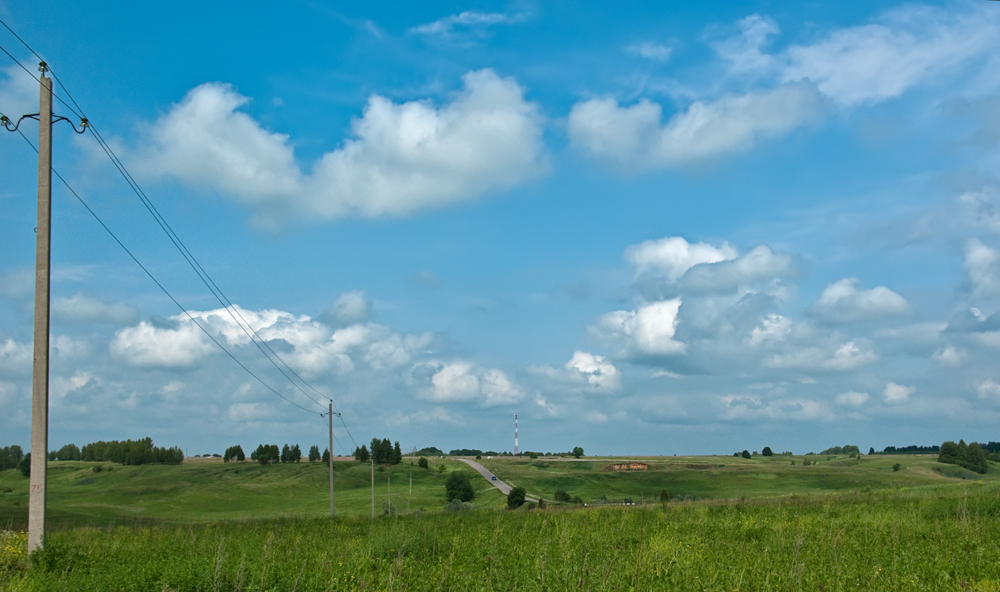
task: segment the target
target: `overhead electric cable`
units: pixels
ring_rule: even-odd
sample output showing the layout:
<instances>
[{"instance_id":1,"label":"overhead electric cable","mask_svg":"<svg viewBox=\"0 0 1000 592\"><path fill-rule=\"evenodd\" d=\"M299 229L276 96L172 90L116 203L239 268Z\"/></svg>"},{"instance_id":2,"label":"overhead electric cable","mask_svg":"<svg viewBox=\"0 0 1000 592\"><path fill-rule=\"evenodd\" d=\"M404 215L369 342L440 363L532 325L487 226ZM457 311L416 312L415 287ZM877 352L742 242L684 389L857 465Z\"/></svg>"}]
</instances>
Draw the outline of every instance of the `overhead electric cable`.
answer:
<instances>
[{"instance_id":1,"label":"overhead electric cable","mask_svg":"<svg viewBox=\"0 0 1000 592\"><path fill-rule=\"evenodd\" d=\"M76 109L71 106L59 96L55 95L60 102L81 119L88 122L88 127L106 154L164 232L213 295L223 306L234 321L262 353L293 386L318 405L322 407L321 403L306 392L279 367L263 348L267 349L288 371L313 392L322 397L330 396L321 393L290 367L268 344L225 295L204 269L138 184L97 129L86 118L82 108L76 101L50 65L48 71L63 90ZM8 25L0 18L0 23L39 60L44 62L41 56ZM37 81L36 76L8 52L4 50L7 55ZM356 443L338 409L337 414L345 430L357 448ZM246 331L249 327L253 337Z\"/></svg>"},{"instance_id":2,"label":"overhead electric cable","mask_svg":"<svg viewBox=\"0 0 1000 592\"><path fill-rule=\"evenodd\" d=\"M322 415L308 409L289 399L265 382L237 358L224 346L203 326L197 320L155 277L124 244L72 187L53 166L52 172L85 208L112 238L185 315L221 349L252 377L270 391L287 402L311 414ZM18 129L19 134L32 148L37 153L37 147Z\"/></svg>"},{"instance_id":3,"label":"overhead electric cable","mask_svg":"<svg viewBox=\"0 0 1000 592\"><path fill-rule=\"evenodd\" d=\"M220 303L234 321L262 353L291 384L318 405L322 407L321 403L302 389L274 360L272 356L304 385L321 398L330 395L321 393L297 373L278 355L245 318L204 269L138 184L94 125L88 121L88 127L103 150L160 227L213 295ZM69 110L82 119L87 121L82 108L76 101L50 65L48 71L63 90L74 106L70 105L60 97L56 96ZM0 23L37 58L43 61L40 55L36 52L0 18ZM338 409L338 417L353 443L357 445ZM8 52L4 50L7 55L34 78L39 79Z\"/></svg>"}]
</instances>

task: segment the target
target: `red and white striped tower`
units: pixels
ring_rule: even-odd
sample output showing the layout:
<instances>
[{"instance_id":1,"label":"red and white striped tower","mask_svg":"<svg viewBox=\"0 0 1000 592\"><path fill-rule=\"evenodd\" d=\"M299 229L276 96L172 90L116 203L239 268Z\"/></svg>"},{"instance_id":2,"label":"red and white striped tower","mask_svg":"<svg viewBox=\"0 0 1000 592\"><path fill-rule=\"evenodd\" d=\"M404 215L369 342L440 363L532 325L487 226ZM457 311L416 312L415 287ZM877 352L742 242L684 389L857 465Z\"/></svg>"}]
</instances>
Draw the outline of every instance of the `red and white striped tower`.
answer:
<instances>
[{"instance_id":1,"label":"red and white striped tower","mask_svg":"<svg viewBox=\"0 0 1000 592\"><path fill-rule=\"evenodd\" d=\"M518 417L516 413L514 414L515 424L515 431L514 438L515 442L514 451L514 456L519 456L518 439Z\"/></svg>"}]
</instances>

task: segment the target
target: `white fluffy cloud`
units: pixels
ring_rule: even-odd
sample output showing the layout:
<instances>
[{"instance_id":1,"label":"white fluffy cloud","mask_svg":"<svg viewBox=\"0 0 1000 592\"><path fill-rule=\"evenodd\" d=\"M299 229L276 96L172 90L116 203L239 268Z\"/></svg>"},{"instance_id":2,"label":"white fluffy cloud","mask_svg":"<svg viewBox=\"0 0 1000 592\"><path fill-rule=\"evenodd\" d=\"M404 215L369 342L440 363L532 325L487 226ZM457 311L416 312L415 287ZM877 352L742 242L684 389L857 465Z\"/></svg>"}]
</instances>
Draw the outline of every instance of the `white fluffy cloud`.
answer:
<instances>
[{"instance_id":1,"label":"white fluffy cloud","mask_svg":"<svg viewBox=\"0 0 1000 592\"><path fill-rule=\"evenodd\" d=\"M124 328L116 333L109 346L109 350L113 357L122 359L131 365L144 368L188 368L194 366L204 357L213 352L214 346L201 330L190 322L180 321L175 327L158 327L146 321L142 321L137 326Z\"/></svg>"},{"instance_id":2,"label":"white fluffy cloud","mask_svg":"<svg viewBox=\"0 0 1000 592\"><path fill-rule=\"evenodd\" d=\"M423 397L435 403L450 403L478 401L485 407L512 404L524 398L524 392L501 371L496 369L480 370L466 362L438 363L431 364L437 368L430 380L431 384Z\"/></svg>"},{"instance_id":3,"label":"white fluffy cloud","mask_svg":"<svg viewBox=\"0 0 1000 592\"><path fill-rule=\"evenodd\" d=\"M662 44L651 41L646 41L629 46L627 49L628 52L651 61L663 63L668 62L672 53L672 48Z\"/></svg>"},{"instance_id":4,"label":"white fluffy cloud","mask_svg":"<svg viewBox=\"0 0 1000 592\"><path fill-rule=\"evenodd\" d=\"M977 239L970 239L966 245L964 267L969 277L973 298L989 298L1000 294L1000 267L998 263L1000 259L1000 252L985 245Z\"/></svg>"},{"instance_id":5,"label":"white fluffy cloud","mask_svg":"<svg viewBox=\"0 0 1000 592\"><path fill-rule=\"evenodd\" d=\"M457 14L448 16L430 23L411 28L410 33L430 35L448 35L459 28L480 28L498 25L510 25L524 19L523 15L508 15L504 13L487 13L476 11L464 11Z\"/></svg>"},{"instance_id":6,"label":"white fluffy cloud","mask_svg":"<svg viewBox=\"0 0 1000 592\"><path fill-rule=\"evenodd\" d=\"M677 236L645 241L640 244L627 247L625 251L625 259L634 267L637 274L653 271L663 274L669 281L676 281L692 267L702 263L712 263L734 259L738 256L737 250L725 242L717 247L703 242L690 243L682 237Z\"/></svg>"},{"instance_id":7,"label":"white fluffy cloud","mask_svg":"<svg viewBox=\"0 0 1000 592\"><path fill-rule=\"evenodd\" d=\"M579 350L574 352L570 360L566 362L562 369L557 369L550 366L533 367L529 368L529 372L551 383L557 388L568 388L575 391L608 393L616 391L620 386L621 377L620 372L611 361L602 356Z\"/></svg>"},{"instance_id":8,"label":"white fluffy cloud","mask_svg":"<svg viewBox=\"0 0 1000 592\"><path fill-rule=\"evenodd\" d=\"M353 138L346 140L341 148L324 154L308 174L298 168L289 136L268 131L238 108L249 101L227 85L209 82L190 91L186 97L150 128L149 145L139 151L146 173L173 176L189 184L221 192L258 210L258 223L274 224L274 215L332 219L348 216L398 215L473 198L489 191L504 190L533 178L545 171L540 114L536 106L524 100L524 90L511 78L502 78L489 69L470 72L463 77L464 88L450 104L437 108L425 100L399 104L373 94L362 116L352 122Z\"/></svg>"},{"instance_id":9,"label":"white fluffy cloud","mask_svg":"<svg viewBox=\"0 0 1000 592\"><path fill-rule=\"evenodd\" d=\"M682 302L680 298L646 304L630 311L621 310L608 313L599 318L594 328L597 333L623 344L626 351L640 355L665 356L683 354L688 346L674 339L676 329L678 312Z\"/></svg>"},{"instance_id":10,"label":"white fluffy cloud","mask_svg":"<svg viewBox=\"0 0 1000 592\"><path fill-rule=\"evenodd\" d=\"M963 362L966 356L966 352L957 348L950 344L948 344L942 349L934 353L933 358L940 363L946 366L955 367L960 366Z\"/></svg>"},{"instance_id":11,"label":"white fluffy cloud","mask_svg":"<svg viewBox=\"0 0 1000 592\"><path fill-rule=\"evenodd\" d=\"M786 81L811 80L822 93L844 106L875 102L898 96L910 88L977 58L994 54L1000 47L1000 19L990 6L978 7L970 4L940 7L910 6L889 12L876 23L837 30L816 43L790 47L787 51L787 64L783 76Z\"/></svg>"},{"instance_id":12,"label":"white fluffy cloud","mask_svg":"<svg viewBox=\"0 0 1000 592\"><path fill-rule=\"evenodd\" d=\"M1000 384L991 379L986 379L975 386L977 393L981 399L989 399L997 401L1000 401Z\"/></svg>"},{"instance_id":13,"label":"white fluffy cloud","mask_svg":"<svg viewBox=\"0 0 1000 592\"><path fill-rule=\"evenodd\" d=\"M916 387L902 385L892 382L888 382L883 390L882 395L884 402L889 405L897 405L907 403L916 390Z\"/></svg>"},{"instance_id":14,"label":"white fluffy cloud","mask_svg":"<svg viewBox=\"0 0 1000 592\"><path fill-rule=\"evenodd\" d=\"M363 290L357 290L344 293L333 302L324 314L324 320L335 326L345 326L365 322L371 317L372 309L372 303Z\"/></svg>"},{"instance_id":15,"label":"white fluffy cloud","mask_svg":"<svg viewBox=\"0 0 1000 592\"><path fill-rule=\"evenodd\" d=\"M753 91L740 95L729 95L713 101L696 101L684 111L675 115L665 124L661 124L662 110L660 105L644 99L632 106L622 107L614 98L595 98L579 102L571 109L567 128L572 144L589 155L623 171L636 171L689 164L751 149L759 138L782 135L795 128L817 120L820 112L820 98L812 85L792 83L774 89Z\"/></svg>"},{"instance_id":16,"label":"white fluffy cloud","mask_svg":"<svg viewBox=\"0 0 1000 592\"><path fill-rule=\"evenodd\" d=\"M827 286L816 303L811 307L814 313L829 320L837 322L849 322L905 313L909 310L909 305L902 296L883 286L879 286L870 290L859 290L857 286L861 282L856 278L845 278Z\"/></svg>"},{"instance_id":17,"label":"white fluffy cloud","mask_svg":"<svg viewBox=\"0 0 1000 592\"><path fill-rule=\"evenodd\" d=\"M715 45L714 48L719 55L730 63L731 70L737 73L751 73L758 72L768 69L774 60L773 56L762 52L762 48L772 36L779 32L778 25L771 19L757 14L753 14L742 19L737 23L741 33Z\"/></svg>"},{"instance_id":18,"label":"white fluffy cloud","mask_svg":"<svg viewBox=\"0 0 1000 592\"><path fill-rule=\"evenodd\" d=\"M849 391L838 395L835 398L835 402L839 405L851 407L859 407L867 401L869 397L868 393L864 392Z\"/></svg>"},{"instance_id":19,"label":"white fluffy cloud","mask_svg":"<svg viewBox=\"0 0 1000 592\"><path fill-rule=\"evenodd\" d=\"M139 312L136 308L122 303L106 303L83 293L79 293L67 298L55 298L52 303L52 313L57 319L73 322L91 322L121 325L133 323L138 320Z\"/></svg>"},{"instance_id":20,"label":"white fluffy cloud","mask_svg":"<svg viewBox=\"0 0 1000 592\"><path fill-rule=\"evenodd\" d=\"M681 285L685 290L703 292L723 292L771 279L790 272L792 268L792 258L786 255L775 253L766 245L759 245L738 258L714 263L705 263L692 267L681 280Z\"/></svg>"},{"instance_id":21,"label":"white fluffy cloud","mask_svg":"<svg viewBox=\"0 0 1000 592\"><path fill-rule=\"evenodd\" d=\"M767 342L775 342L782 341L792 331L792 320L779 314L770 314L763 318L758 326L753 328L750 334L746 339L747 344L753 346L758 346Z\"/></svg>"},{"instance_id":22,"label":"white fluffy cloud","mask_svg":"<svg viewBox=\"0 0 1000 592\"><path fill-rule=\"evenodd\" d=\"M0 376L11 377L17 377L30 376L32 371L32 344L18 342L8 338L0 344Z\"/></svg>"},{"instance_id":23,"label":"white fluffy cloud","mask_svg":"<svg viewBox=\"0 0 1000 592\"><path fill-rule=\"evenodd\" d=\"M874 352L869 343L862 339L856 339L831 346L819 346L797 347L792 351L785 353L775 354L765 359L765 364L770 367L778 369L793 369L813 371L821 370L848 371L873 363L879 359L878 354Z\"/></svg>"}]
</instances>

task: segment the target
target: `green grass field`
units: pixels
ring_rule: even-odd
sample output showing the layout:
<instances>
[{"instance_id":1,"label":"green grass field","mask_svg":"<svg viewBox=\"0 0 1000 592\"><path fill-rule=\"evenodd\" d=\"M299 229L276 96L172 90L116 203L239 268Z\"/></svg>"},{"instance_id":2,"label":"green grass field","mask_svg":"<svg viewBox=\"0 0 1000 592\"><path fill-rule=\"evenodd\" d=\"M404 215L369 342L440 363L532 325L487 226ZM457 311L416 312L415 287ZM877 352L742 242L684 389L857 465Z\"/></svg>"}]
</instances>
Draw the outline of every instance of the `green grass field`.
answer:
<instances>
[{"instance_id":1,"label":"green grass field","mask_svg":"<svg viewBox=\"0 0 1000 592\"><path fill-rule=\"evenodd\" d=\"M821 459L816 465L802 466L802 456L743 459L730 457L646 458L647 471L615 472L609 467L622 459L487 459L482 462L502 477L547 500L560 488L585 499L588 509L570 503L506 511L503 497L477 474L475 510L445 513L444 482L450 471L468 469L455 459L433 459L430 470L413 469L413 495L408 495L409 462L376 472L377 518L370 518L370 467L353 463L337 464L338 518L328 519L327 467L315 464L265 466L196 462L176 466L110 467L107 463L52 463L50 477L50 526L45 548L28 563L23 529L28 481L15 471L0 472L0 536L0 590L232 591L359 590L825 590L1000 590L1000 472L994 466L983 476L918 455ZM382 515L389 475L398 515ZM647 502L637 506L594 506L601 497ZM658 503L664 489L676 501Z\"/></svg>"}]
</instances>

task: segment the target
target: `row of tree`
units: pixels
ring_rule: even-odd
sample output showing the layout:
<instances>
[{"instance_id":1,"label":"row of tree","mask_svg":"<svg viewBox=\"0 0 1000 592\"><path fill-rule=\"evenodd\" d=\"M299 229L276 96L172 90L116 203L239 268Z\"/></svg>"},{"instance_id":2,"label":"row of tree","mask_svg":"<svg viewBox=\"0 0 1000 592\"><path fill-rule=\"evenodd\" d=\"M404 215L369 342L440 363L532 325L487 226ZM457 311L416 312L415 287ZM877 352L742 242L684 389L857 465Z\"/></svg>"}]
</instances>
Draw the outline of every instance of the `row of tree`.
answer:
<instances>
[{"instance_id":1,"label":"row of tree","mask_svg":"<svg viewBox=\"0 0 1000 592\"><path fill-rule=\"evenodd\" d=\"M25 454L19 445L13 445L1 448L0 449L0 471L10 469L17 468L24 458Z\"/></svg>"},{"instance_id":2,"label":"row of tree","mask_svg":"<svg viewBox=\"0 0 1000 592\"><path fill-rule=\"evenodd\" d=\"M140 440L112 441L100 441L83 446L80 450L79 460L86 461L99 461L112 462L125 465L166 464L172 465L182 463L184 459L184 452L178 447L165 448L154 446L152 439L148 437Z\"/></svg>"},{"instance_id":3,"label":"row of tree","mask_svg":"<svg viewBox=\"0 0 1000 592\"><path fill-rule=\"evenodd\" d=\"M938 458L938 462L958 465L962 467L980 474L984 474L988 471L987 453L981 445L975 442L967 445L964 440L960 440L957 444L952 441L946 441L941 446ZM993 453L999 455L1000 457L1000 453Z\"/></svg>"},{"instance_id":4,"label":"row of tree","mask_svg":"<svg viewBox=\"0 0 1000 592\"><path fill-rule=\"evenodd\" d=\"M364 463L371 461L377 464L399 464L402 460L402 451L398 441L393 445L388 438L380 440L373 437L370 450L364 445L357 448L354 452L354 458L358 461Z\"/></svg>"}]
</instances>

